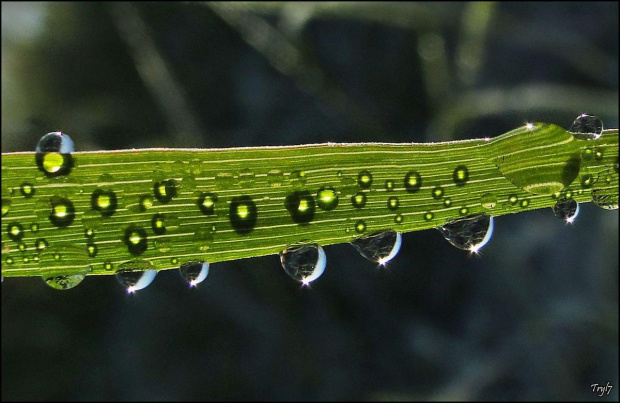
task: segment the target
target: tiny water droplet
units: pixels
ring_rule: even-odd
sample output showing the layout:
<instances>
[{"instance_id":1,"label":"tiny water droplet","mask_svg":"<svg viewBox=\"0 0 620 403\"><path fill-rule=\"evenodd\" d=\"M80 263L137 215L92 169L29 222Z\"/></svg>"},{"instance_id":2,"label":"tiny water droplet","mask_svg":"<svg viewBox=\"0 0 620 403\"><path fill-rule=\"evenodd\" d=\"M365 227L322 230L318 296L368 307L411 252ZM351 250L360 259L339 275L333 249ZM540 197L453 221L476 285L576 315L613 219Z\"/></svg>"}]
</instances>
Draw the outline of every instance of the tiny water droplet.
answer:
<instances>
[{"instance_id":1,"label":"tiny water droplet","mask_svg":"<svg viewBox=\"0 0 620 403\"><path fill-rule=\"evenodd\" d=\"M390 191L394 190L394 187L395 185L393 180L386 180L385 185L386 190Z\"/></svg>"},{"instance_id":2,"label":"tiny water droplet","mask_svg":"<svg viewBox=\"0 0 620 403\"><path fill-rule=\"evenodd\" d=\"M340 181L341 185L340 184L340 188L343 194L349 195L355 193L357 190L357 183L355 179L349 176L343 176Z\"/></svg>"},{"instance_id":3,"label":"tiny water droplet","mask_svg":"<svg viewBox=\"0 0 620 403\"><path fill-rule=\"evenodd\" d=\"M98 248L96 244L90 243L86 245L87 252L89 257L96 257L97 253L98 253Z\"/></svg>"},{"instance_id":4,"label":"tiny water droplet","mask_svg":"<svg viewBox=\"0 0 620 403\"><path fill-rule=\"evenodd\" d=\"M366 224L364 220L358 220L355 225L355 230L357 233L361 233L365 232L366 228Z\"/></svg>"},{"instance_id":5,"label":"tiny water droplet","mask_svg":"<svg viewBox=\"0 0 620 403\"><path fill-rule=\"evenodd\" d=\"M450 207L452 204L452 202L450 198L445 198L443 203L445 207Z\"/></svg>"},{"instance_id":6,"label":"tiny water droplet","mask_svg":"<svg viewBox=\"0 0 620 403\"><path fill-rule=\"evenodd\" d=\"M444 191L439 185L432 190L432 197L437 200L442 198Z\"/></svg>"},{"instance_id":7,"label":"tiny water droplet","mask_svg":"<svg viewBox=\"0 0 620 403\"><path fill-rule=\"evenodd\" d=\"M579 212L579 205L574 199L570 198L564 198L559 200L558 200L552 209L554 216L567 222L572 223L576 218Z\"/></svg>"},{"instance_id":8,"label":"tiny water droplet","mask_svg":"<svg viewBox=\"0 0 620 403\"><path fill-rule=\"evenodd\" d=\"M35 152L35 158L38 168L49 177L53 177L63 175L68 175L75 164L70 153L74 152L74 146L73 142L69 136L61 132L52 132L43 136L36 145Z\"/></svg>"},{"instance_id":9,"label":"tiny water droplet","mask_svg":"<svg viewBox=\"0 0 620 403\"><path fill-rule=\"evenodd\" d=\"M438 228L438 229L451 244L459 249L468 250L475 253L487 244L491 237L493 232L493 217L483 213L482 214L456 219Z\"/></svg>"},{"instance_id":10,"label":"tiny water droplet","mask_svg":"<svg viewBox=\"0 0 620 403\"><path fill-rule=\"evenodd\" d=\"M358 183L360 187L366 189L370 187L372 183L373 177L372 179L372 175L369 171L365 170L365 171L360 172L358 176Z\"/></svg>"},{"instance_id":11,"label":"tiny water droplet","mask_svg":"<svg viewBox=\"0 0 620 403\"><path fill-rule=\"evenodd\" d=\"M395 214L394 221L395 223L400 224L404 222L404 216L401 214L397 214L396 216Z\"/></svg>"},{"instance_id":12,"label":"tiny water droplet","mask_svg":"<svg viewBox=\"0 0 620 403\"><path fill-rule=\"evenodd\" d=\"M32 223L30 226L30 230L34 233L38 232L39 230L39 224L35 223Z\"/></svg>"},{"instance_id":13,"label":"tiny water droplet","mask_svg":"<svg viewBox=\"0 0 620 403\"><path fill-rule=\"evenodd\" d=\"M592 149L588 147L583 150L581 155L583 160L588 161L592 159L594 155L594 153Z\"/></svg>"},{"instance_id":14,"label":"tiny water droplet","mask_svg":"<svg viewBox=\"0 0 620 403\"><path fill-rule=\"evenodd\" d=\"M456 185L459 186L464 186L469 178L469 173L467 167L463 165L459 165L453 172L453 179Z\"/></svg>"},{"instance_id":15,"label":"tiny water droplet","mask_svg":"<svg viewBox=\"0 0 620 403\"><path fill-rule=\"evenodd\" d=\"M400 249L402 241L401 233L393 230L386 231L379 231L358 238L351 242L361 255L370 261L377 262L381 265L384 265L397 255Z\"/></svg>"},{"instance_id":16,"label":"tiny water droplet","mask_svg":"<svg viewBox=\"0 0 620 403\"><path fill-rule=\"evenodd\" d=\"M397 209L399 206L399 201L398 197L394 196L388 198L387 205L388 209L393 210Z\"/></svg>"},{"instance_id":17,"label":"tiny water droplet","mask_svg":"<svg viewBox=\"0 0 620 403\"><path fill-rule=\"evenodd\" d=\"M154 195L157 200L162 203L169 203L173 198L177 196L177 190L178 186L175 179L167 179L169 180L159 181L154 183Z\"/></svg>"},{"instance_id":18,"label":"tiny water droplet","mask_svg":"<svg viewBox=\"0 0 620 403\"><path fill-rule=\"evenodd\" d=\"M521 207L524 208L528 206L529 206L529 200L525 199L521 201L520 204Z\"/></svg>"},{"instance_id":19,"label":"tiny water droplet","mask_svg":"<svg viewBox=\"0 0 620 403\"><path fill-rule=\"evenodd\" d=\"M590 115L585 113L578 116L574 121L571 126L569 130L576 138L583 140L594 140L599 138L602 134L603 128L603 124L601 119L596 116Z\"/></svg>"},{"instance_id":20,"label":"tiny water droplet","mask_svg":"<svg viewBox=\"0 0 620 403\"><path fill-rule=\"evenodd\" d=\"M595 160L599 160L600 161L603 157L603 150L599 148L596 148L594 152L594 156Z\"/></svg>"},{"instance_id":21,"label":"tiny water droplet","mask_svg":"<svg viewBox=\"0 0 620 403\"><path fill-rule=\"evenodd\" d=\"M72 224L75 217L75 209L73 203L68 199L56 196L50 197L51 213L48 218L51 223L56 226L60 228L64 228L69 226Z\"/></svg>"},{"instance_id":22,"label":"tiny water droplet","mask_svg":"<svg viewBox=\"0 0 620 403\"><path fill-rule=\"evenodd\" d=\"M618 185L618 172L615 168L606 170L599 173L596 180L593 185L591 193L594 204L601 208L608 210L613 210L618 209L619 202Z\"/></svg>"},{"instance_id":23,"label":"tiny water droplet","mask_svg":"<svg viewBox=\"0 0 620 403\"><path fill-rule=\"evenodd\" d=\"M434 216L435 215L431 212L426 212L424 215L424 219L427 221L433 220Z\"/></svg>"},{"instance_id":24,"label":"tiny water droplet","mask_svg":"<svg viewBox=\"0 0 620 403\"><path fill-rule=\"evenodd\" d=\"M518 201L518 196L514 195L510 195L508 199L508 201L511 203L509 204L515 205Z\"/></svg>"},{"instance_id":25,"label":"tiny water droplet","mask_svg":"<svg viewBox=\"0 0 620 403\"><path fill-rule=\"evenodd\" d=\"M182 278L187 282L190 287L194 287L198 284L205 280L209 272L209 264L203 261L190 261L182 264L179 268L179 272Z\"/></svg>"},{"instance_id":26,"label":"tiny water droplet","mask_svg":"<svg viewBox=\"0 0 620 403\"><path fill-rule=\"evenodd\" d=\"M267 181L270 186L275 187L279 187L283 184L284 180L284 175L282 171L278 169L271 169L267 174Z\"/></svg>"},{"instance_id":27,"label":"tiny water droplet","mask_svg":"<svg viewBox=\"0 0 620 403\"><path fill-rule=\"evenodd\" d=\"M338 204L338 196L336 192L333 188L329 187L324 187L319 190L316 197L318 206L324 210L330 211L336 208Z\"/></svg>"},{"instance_id":28,"label":"tiny water droplet","mask_svg":"<svg viewBox=\"0 0 620 403\"><path fill-rule=\"evenodd\" d=\"M164 253L169 251L172 247L172 241L168 238L159 238L154 241L156 249L159 251Z\"/></svg>"},{"instance_id":29,"label":"tiny water droplet","mask_svg":"<svg viewBox=\"0 0 620 403\"><path fill-rule=\"evenodd\" d=\"M29 183L22 183L20 187L20 191L22 195L26 198L31 198L35 193L35 189L33 184Z\"/></svg>"},{"instance_id":30,"label":"tiny water droplet","mask_svg":"<svg viewBox=\"0 0 620 403\"><path fill-rule=\"evenodd\" d=\"M116 272L115 277L122 286L126 288L128 294L143 289L151 284L157 274L157 271L152 263L145 260L139 259L122 263Z\"/></svg>"},{"instance_id":31,"label":"tiny water droplet","mask_svg":"<svg viewBox=\"0 0 620 403\"><path fill-rule=\"evenodd\" d=\"M7 226L7 234L9 238L16 242L20 242L24 236L24 231L23 227L20 223L16 222L12 222L14 223L9 223Z\"/></svg>"},{"instance_id":32,"label":"tiny water droplet","mask_svg":"<svg viewBox=\"0 0 620 403\"><path fill-rule=\"evenodd\" d=\"M592 175L590 174L585 174L587 175L583 175L581 179L581 184L583 188L588 188L592 187L594 180Z\"/></svg>"},{"instance_id":33,"label":"tiny water droplet","mask_svg":"<svg viewBox=\"0 0 620 403\"><path fill-rule=\"evenodd\" d=\"M326 256L322 247L315 243L304 243L302 244L296 244L288 246L284 251L280 252L280 258L282 266L287 275L297 281L301 282L306 285L320 277L323 273L326 265Z\"/></svg>"},{"instance_id":34,"label":"tiny water droplet","mask_svg":"<svg viewBox=\"0 0 620 403\"><path fill-rule=\"evenodd\" d=\"M351 197L351 202L353 206L357 208L361 208L365 206L367 198L365 193L363 192L359 192L357 193Z\"/></svg>"},{"instance_id":35,"label":"tiny water droplet","mask_svg":"<svg viewBox=\"0 0 620 403\"><path fill-rule=\"evenodd\" d=\"M305 171L297 170L299 171L294 171L290 173L289 179L292 186L295 187L302 187L306 184L307 179Z\"/></svg>"},{"instance_id":36,"label":"tiny water droplet","mask_svg":"<svg viewBox=\"0 0 620 403\"><path fill-rule=\"evenodd\" d=\"M140 197L139 202L139 210L140 212L144 212L152 208L153 204L153 198L149 195L144 195Z\"/></svg>"},{"instance_id":37,"label":"tiny water droplet","mask_svg":"<svg viewBox=\"0 0 620 403\"><path fill-rule=\"evenodd\" d=\"M493 194L489 193L485 193L480 199L482 207L489 209L494 209L497 203L497 199Z\"/></svg>"},{"instance_id":38,"label":"tiny water droplet","mask_svg":"<svg viewBox=\"0 0 620 403\"><path fill-rule=\"evenodd\" d=\"M422 181L421 175L416 171L411 171L406 174L404 181L405 188L407 192L414 193L419 191L421 187Z\"/></svg>"},{"instance_id":39,"label":"tiny water droplet","mask_svg":"<svg viewBox=\"0 0 620 403\"><path fill-rule=\"evenodd\" d=\"M49 244L46 239L42 238L38 238L35 242L35 248L39 251L41 251L45 249L49 246Z\"/></svg>"}]
</instances>

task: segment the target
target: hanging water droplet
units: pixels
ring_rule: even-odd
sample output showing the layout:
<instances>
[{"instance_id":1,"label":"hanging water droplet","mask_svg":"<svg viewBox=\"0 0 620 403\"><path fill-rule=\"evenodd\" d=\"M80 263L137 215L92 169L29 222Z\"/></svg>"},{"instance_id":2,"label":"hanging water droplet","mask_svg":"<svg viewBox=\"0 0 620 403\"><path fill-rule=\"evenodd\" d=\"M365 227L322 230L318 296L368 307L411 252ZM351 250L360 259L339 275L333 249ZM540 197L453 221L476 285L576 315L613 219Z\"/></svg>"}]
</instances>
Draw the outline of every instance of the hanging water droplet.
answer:
<instances>
[{"instance_id":1,"label":"hanging water droplet","mask_svg":"<svg viewBox=\"0 0 620 403\"><path fill-rule=\"evenodd\" d=\"M79 274L73 275L63 275L51 277L42 277L43 281L49 286L54 289L60 290L64 290L71 289L75 287L83 281L86 276Z\"/></svg>"},{"instance_id":2,"label":"hanging water droplet","mask_svg":"<svg viewBox=\"0 0 620 403\"><path fill-rule=\"evenodd\" d=\"M74 162L71 153L75 151L73 142L69 136L61 132L52 132L43 136L36 145L35 154L36 163L39 169L48 177L52 177L69 174L74 165Z\"/></svg>"},{"instance_id":3,"label":"hanging water droplet","mask_svg":"<svg viewBox=\"0 0 620 403\"><path fill-rule=\"evenodd\" d=\"M377 262L381 265L384 265L396 256L400 249L402 241L401 233L393 230L386 231L380 231L360 237L350 243L358 250L358 252L363 256L370 261Z\"/></svg>"},{"instance_id":4,"label":"hanging water droplet","mask_svg":"<svg viewBox=\"0 0 620 403\"><path fill-rule=\"evenodd\" d=\"M494 209L497 203L497 199L493 194L489 193L485 193L480 199L482 207L489 209Z\"/></svg>"},{"instance_id":5,"label":"hanging water droplet","mask_svg":"<svg viewBox=\"0 0 620 403\"><path fill-rule=\"evenodd\" d=\"M556 217L570 223L574 222L579 212L579 205L574 199L570 198L564 198L557 201L555 205L551 208L555 216Z\"/></svg>"},{"instance_id":6,"label":"hanging water droplet","mask_svg":"<svg viewBox=\"0 0 620 403\"><path fill-rule=\"evenodd\" d=\"M569 130L576 138L583 140L595 140L599 138L602 134L603 128L603 124L601 119L596 116L590 115L585 113L578 116L574 121L571 126Z\"/></svg>"},{"instance_id":7,"label":"hanging water droplet","mask_svg":"<svg viewBox=\"0 0 620 403\"><path fill-rule=\"evenodd\" d=\"M454 220L438 228L445 238L454 246L460 249L467 250L476 253L489 242L493 232L493 217L483 213L479 215L474 215Z\"/></svg>"},{"instance_id":8,"label":"hanging water droplet","mask_svg":"<svg viewBox=\"0 0 620 403\"><path fill-rule=\"evenodd\" d=\"M182 264L179 268L179 272L182 278L187 282L190 287L194 287L198 284L205 280L209 272L209 264L203 261L191 261Z\"/></svg>"},{"instance_id":9,"label":"hanging water droplet","mask_svg":"<svg viewBox=\"0 0 620 403\"><path fill-rule=\"evenodd\" d=\"M49 286L55 289L63 290L72 288L76 286L84 279L86 275L91 269L88 263L88 257L86 249L69 244L56 244L56 246L43 249L39 255L39 266L42 272L41 276L44 282Z\"/></svg>"},{"instance_id":10,"label":"hanging water droplet","mask_svg":"<svg viewBox=\"0 0 620 403\"><path fill-rule=\"evenodd\" d=\"M149 261L138 259L122 263L119 267L115 275L116 278L121 285L126 288L127 293L132 293L148 286L152 283L157 273L153 264Z\"/></svg>"},{"instance_id":11,"label":"hanging water droplet","mask_svg":"<svg viewBox=\"0 0 620 403\"><path fill-rule=\"evenodd\" d=\"M322 247L314 243L293 244L280 253L280 259L284 270L290 277L307 285L321 276L324 271L326 264L326 256Z\"/></svg>"}]
</instances>

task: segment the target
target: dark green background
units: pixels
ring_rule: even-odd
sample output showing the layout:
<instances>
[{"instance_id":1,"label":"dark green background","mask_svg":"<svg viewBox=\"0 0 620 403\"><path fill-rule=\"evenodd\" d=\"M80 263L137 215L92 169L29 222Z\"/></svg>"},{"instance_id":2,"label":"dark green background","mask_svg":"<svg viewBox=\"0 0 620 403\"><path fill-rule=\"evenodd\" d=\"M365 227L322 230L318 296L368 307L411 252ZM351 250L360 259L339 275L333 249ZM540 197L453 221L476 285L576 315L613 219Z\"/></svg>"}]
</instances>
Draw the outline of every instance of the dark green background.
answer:
<instances>
[{"instance_id":1,"label":"dark green background","mask_svg":"<svg viewBox=\"0 0 620 403\"><path fill-rule=\"evenodd\" d=\"M176 271L161 272L150 287L128 296L112 276L89 278L72 291L54 291L37 278L6 279L2 285L2 400L432 400L618 400L618 214L585 203L575 225L567 225L545 209L495 219L495 235L479 257L451 247L436 230L404 234L401 253L384 270L363 259L349 244L325 247L328 263L325 273L307 290L286 276L276 256L213 264L208 279L196 289L188 289ZM206 4L138 3L119 8L113 3L52 3L38 6L2 2L2 152L33 150L40 135L58 129L70 134L78 151L138 147L241 146L363 141L420 142L495 136L529 121L544 121L567 127L583 111L601 116L606 127L618 127L618 3L499 3L494 6L487 30L480 34L480 53L459 51L468 41L465 25L481 26L472 3L370 3L341 5L320 11L304 5L255 6L253 10L236 9L232 17L244 22L234 29ZM164 61L171 75L145 81L117 24L134 10L144 27L145 38L159 53L142 61ZM241 31L253 36L264 22L283 33L287 45L271 40L260 51L245 42ZM295 46L300 59L295 69L278 70L269 62L286 53L286 46ZM614 385L610 395L600 398L590 390L591 383ZM164 92L169 78L180 92L180 101Z\"/></svg>"}]
</instances>

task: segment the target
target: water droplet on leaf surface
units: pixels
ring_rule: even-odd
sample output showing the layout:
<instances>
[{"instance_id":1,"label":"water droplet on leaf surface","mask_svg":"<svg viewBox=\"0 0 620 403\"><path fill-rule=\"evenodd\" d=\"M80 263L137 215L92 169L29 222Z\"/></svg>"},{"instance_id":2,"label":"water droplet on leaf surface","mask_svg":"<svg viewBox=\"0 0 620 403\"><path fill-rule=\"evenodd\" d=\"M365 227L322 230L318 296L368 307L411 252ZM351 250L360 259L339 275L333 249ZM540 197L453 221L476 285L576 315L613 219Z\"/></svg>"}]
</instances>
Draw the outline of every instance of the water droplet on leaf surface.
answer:
<instances>
[{"instance_id":1,"label":"water droplet on leaf surface","mask_svg":"<svg viewBox=\"0 0 620 403\"><path fill-rule=\"evenodd\" d=\"M43 136L39 141L35 149L35 160L38 167L47 177L52 177L69 174L74 164L71 154L74 150L74 146L73 142L69 136L61 132L52 132Z\"/></svg>"},{"instance_id":2,"label":"water droplet on leaf surface","mask_svg":"<svg viewBox=\"0 0 620 403\"><path fill-rule=\"evenodd\" d=\"M602 134L603 129L603 125L602 121L599 117L583 113L574 120L569 130L576 138L583 140L594 140L599 138Z\"/></svg>"}]
</instances>

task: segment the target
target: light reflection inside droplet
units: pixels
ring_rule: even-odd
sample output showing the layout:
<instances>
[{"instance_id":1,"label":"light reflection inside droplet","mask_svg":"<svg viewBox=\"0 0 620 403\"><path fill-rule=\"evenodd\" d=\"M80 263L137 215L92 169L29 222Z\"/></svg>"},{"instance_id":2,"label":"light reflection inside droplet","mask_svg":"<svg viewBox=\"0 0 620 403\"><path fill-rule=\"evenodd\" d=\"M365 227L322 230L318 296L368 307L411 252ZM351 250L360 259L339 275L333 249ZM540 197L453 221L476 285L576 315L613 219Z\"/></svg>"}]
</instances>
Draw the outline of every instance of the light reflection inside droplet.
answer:
<instances>
[{"instance_id":1,"label":"light reflection inside droplet","mask_svg":"<svg viewBox=\"0 0 620 403\"><path fill-rule=\"evenodd\" d=\"M492 236L494 228L494 220L492 216L491 216L489 220L489 226L487 231L484 237L481 241L481 242L477 244L473 244L469 249L470 253L478 255L480 250L488 243Z\"/></svg>"}]
</instances>

